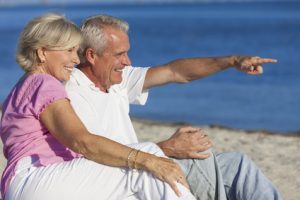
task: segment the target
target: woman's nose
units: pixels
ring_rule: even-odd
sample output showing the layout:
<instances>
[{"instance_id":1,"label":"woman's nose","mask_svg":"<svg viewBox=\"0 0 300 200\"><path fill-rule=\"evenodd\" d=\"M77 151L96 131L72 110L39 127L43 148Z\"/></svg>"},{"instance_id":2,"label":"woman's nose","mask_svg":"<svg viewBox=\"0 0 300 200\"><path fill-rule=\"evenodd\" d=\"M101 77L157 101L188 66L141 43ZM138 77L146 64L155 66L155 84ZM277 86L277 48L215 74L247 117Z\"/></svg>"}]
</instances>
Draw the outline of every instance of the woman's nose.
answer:
<instances>
[{"instance_id":1,"label":"woman's nose","mask_svg":"<svg viewBox=\"0 0 300 200\"><path fill-rule=\"evenodd\" d=\"M76 65L80 64L80 61L77 51L73 57L73 61Z\"/></svg>"}]
</instances>

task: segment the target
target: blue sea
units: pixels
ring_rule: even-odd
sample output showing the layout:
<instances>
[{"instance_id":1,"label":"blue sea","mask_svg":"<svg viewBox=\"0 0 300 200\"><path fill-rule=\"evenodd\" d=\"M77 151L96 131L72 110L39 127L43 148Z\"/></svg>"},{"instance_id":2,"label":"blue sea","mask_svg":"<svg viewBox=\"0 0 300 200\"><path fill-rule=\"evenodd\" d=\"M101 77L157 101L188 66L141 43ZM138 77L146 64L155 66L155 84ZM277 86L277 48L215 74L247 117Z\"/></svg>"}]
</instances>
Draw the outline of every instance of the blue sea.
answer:
<instances>
[{"instance_id":1,"label":"blue sea","mask_svg":"<svg viewBox=\"0 0 300 200\"><path fill-rule=\"evenodd\" d=\"M132 106L130 116L167 122L184 122L199 125L220 125L233 128L250 129L262 129L267 131L288 133L300 131L300 2L247 3L200 3L178 4L123 4L56 5L20 6L0 7L0 54L1 58L0 71L0 102L3 102L9 91L23 73L15 62L15 54L18 35L28 20L43 13L52 11L62 13L78 24L85 18L91 15L103 13L123 18L130 23L131 49L129 53L134 66L152 66L168 62L176 58L217 56L238 54L243 55L258 55L264 57L277 58L278 64L273 65L269 64L265 65L264 74L260 76L252 76L246 75L234 69L230 69L209 77L186 84L172 84L162 87L152 89L146 106Z\"/></svg>"}]
</instances>

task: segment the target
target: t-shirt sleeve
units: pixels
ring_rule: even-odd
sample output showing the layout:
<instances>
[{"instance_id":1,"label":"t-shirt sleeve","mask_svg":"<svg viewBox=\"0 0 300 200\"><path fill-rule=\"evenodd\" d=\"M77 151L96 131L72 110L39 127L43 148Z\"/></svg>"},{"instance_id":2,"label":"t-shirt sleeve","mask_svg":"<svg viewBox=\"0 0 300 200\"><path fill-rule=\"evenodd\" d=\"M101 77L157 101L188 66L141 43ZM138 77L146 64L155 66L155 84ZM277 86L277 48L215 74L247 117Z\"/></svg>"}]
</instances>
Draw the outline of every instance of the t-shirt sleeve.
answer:
<instances>
[{"instance_id":1,"label":"t-shirt sleeve","mask_svg":"<svg viewBox=\"0 0 300 200\"><path fill-rule=\"evenodd\" d=\"M146 103L148 96L148 90L144 91L143 92L143 87L146 75L147 72L149 68L127 66L123 76L123 83L127 90L129 103L132 104L138 104L143 105Z\"/></svg>"},{"instance_id":2,"label":"t-shirt sleeve","mask_svg":"<svg viewBox=\"0 0 300 200\"><path fill-rule=\"evenodd\" d=\"M56 101L62 99L68 99L67 94L62 83L53 77L52 77L48 75L38 75L34 77L34 78L30 83L26 89L27 95L23 96L26 97L28 101L28 106L30 110L31 108L33 115L35 115L39 119L40 115L44 110L47 106Z\"/></svg>"}]
</instances>

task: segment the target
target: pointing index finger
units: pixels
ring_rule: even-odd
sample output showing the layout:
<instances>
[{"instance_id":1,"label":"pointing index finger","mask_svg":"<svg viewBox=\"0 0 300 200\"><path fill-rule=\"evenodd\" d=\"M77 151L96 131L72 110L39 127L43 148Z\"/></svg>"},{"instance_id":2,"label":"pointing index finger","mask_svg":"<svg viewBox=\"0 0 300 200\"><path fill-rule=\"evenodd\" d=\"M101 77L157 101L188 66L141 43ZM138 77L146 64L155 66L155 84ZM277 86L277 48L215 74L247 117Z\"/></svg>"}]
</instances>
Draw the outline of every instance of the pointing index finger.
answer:
<instances>
[{"instance_id":1,"label":"pointing index finger","mask_svg":"<svg viewBox=\"0 0 300 200\"><path fill-rule=\"evenodd\" d=\"M277 63L277 60L276 59L266 58L261 58L257 61L261 64L270 63Z\"/></svg>"}]
</instances>

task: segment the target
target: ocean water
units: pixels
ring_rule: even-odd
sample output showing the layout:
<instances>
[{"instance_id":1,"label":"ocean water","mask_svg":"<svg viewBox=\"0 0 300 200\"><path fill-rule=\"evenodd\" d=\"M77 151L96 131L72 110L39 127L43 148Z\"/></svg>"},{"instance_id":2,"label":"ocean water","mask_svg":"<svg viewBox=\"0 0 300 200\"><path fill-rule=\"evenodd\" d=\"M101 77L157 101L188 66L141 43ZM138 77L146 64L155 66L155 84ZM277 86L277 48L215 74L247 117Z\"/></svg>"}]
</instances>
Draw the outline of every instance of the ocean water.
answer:
<instances>
[{"instance_id":1,"label":"ocean water","mask_svg":"<svg viewBox=\"0 0 300 200\"><path fill-rule=\"evenodd\" d=\"M278 59L278 63L274 65L265 65L263 76L252 76L246 75L234 69L230 69L209 77L186 84L170 84L166 86L152 89L146 106L131 106L131 116L161 121L176 122L185 122L197 125L207 125L216 124L234 128L251 129L262 129L275 132L282 132L286 133L300 130L300 23L300 2L283 2L281 3L215 3L181 4L149 4L111 5L107 4L77 5L0 7L0 54L1 58L0 71L0 102L3 102L9 91L23 73L15 62L15 54L18 35L28 20L43 13L52 11L62 13L78 24L85 18L95 14L104 13L120 17L128 21L130 26L131 49L129 53L134 66L153 66L171 61L176 58L191 57L207 57L237 54L244 55L256 55Z\"/></svg>"}]
</instances>

